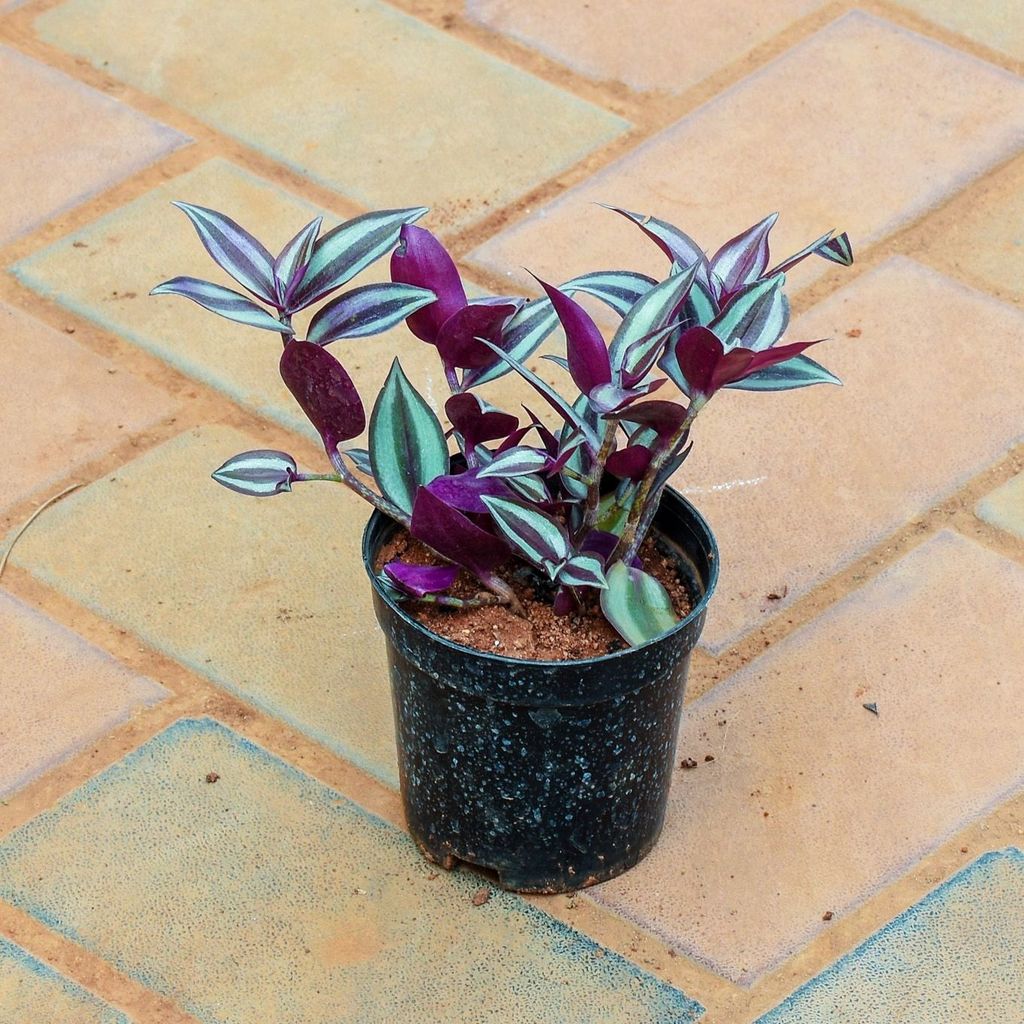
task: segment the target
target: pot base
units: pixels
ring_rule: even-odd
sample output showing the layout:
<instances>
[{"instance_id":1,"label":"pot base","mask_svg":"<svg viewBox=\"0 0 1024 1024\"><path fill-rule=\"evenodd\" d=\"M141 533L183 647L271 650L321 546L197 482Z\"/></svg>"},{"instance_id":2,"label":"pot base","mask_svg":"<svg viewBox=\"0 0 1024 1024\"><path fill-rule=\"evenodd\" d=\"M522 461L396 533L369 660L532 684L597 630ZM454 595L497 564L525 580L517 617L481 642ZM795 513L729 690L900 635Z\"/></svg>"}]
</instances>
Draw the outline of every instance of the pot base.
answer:
<instances>
[{"instance_id":1,"label":"pot base","mask_svg":"<svg viewBox=\"0 0 1024 1024\"><path fill-rule=\"evenodd\" d=\"M513 865L495 865L457 854L446 848L432 847L416 835L412 837L425 860L447 871L454 871L463 863L471 870L490 880L495 887L523 894L550 895L570 893L608 881L632 868L649 854L654 847L660 834L660 829L651 838L630 855L609 866L580 877L571 866L563 874L541 877L533 870L527 878L519 874Z\"/></svg>"}]
</instances>

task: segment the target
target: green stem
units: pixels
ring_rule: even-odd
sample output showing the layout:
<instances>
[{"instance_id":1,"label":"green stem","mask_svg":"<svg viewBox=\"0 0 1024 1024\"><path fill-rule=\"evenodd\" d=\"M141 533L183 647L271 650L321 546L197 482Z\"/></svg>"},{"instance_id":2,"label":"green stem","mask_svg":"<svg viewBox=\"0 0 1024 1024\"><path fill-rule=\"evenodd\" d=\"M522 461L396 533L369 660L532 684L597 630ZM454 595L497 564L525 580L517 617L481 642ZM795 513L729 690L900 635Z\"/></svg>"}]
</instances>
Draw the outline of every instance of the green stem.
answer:
<instances>
[{"instance_id":1,"label":"green stem","mask_svg":"<svg viewBox=\"0 0 1024 1024\"><path fill-rule=\"evenodd\" d=\"M286 327L291 327L291 314L282 314L279 319L282 324ZM294 335L282 330L281 335L282 341L284 346L287 346L289 342Z\"/></svg>"},{"instance_id":2,"label":"green stem","mask_svg":"<svg viewBox=\"0 0 1024 1024\"><path fill-rule=\"evenodd\" d=\"M407 598L419 603L428 604L458 609L468 609L491 606L501 605L505 603L503 599L496 594L486 594L482 593L472 598L460 598L448 595L430 594L420 597Z\"/></svg>"},{"instance_id":3,"label":"green stem","mask_svg":"<svg viewBox=\"0 0 1024 1024\"><path fill-rule=\"evenodd\" d=\"M516 615L526 618L527 614L511 586L492 573L478 577L483 584L500 598L499 603L507 604Z\"/></svg>"}]
</instances>

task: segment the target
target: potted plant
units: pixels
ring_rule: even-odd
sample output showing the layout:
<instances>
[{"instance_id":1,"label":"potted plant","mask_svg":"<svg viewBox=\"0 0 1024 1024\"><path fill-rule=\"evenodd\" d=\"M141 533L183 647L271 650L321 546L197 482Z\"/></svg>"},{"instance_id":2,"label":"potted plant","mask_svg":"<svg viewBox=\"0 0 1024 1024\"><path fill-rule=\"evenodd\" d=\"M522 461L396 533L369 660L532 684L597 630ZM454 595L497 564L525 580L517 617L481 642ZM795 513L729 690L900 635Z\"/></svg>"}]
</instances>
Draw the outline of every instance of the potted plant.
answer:
<instances>
[{"instance_id":1,"label":"potted plant","mask_svg":"<svg viewBox=\"0 0 1024 1024\"><path fill-rule=\"evenodd\" d=\"M174 278L153 291L184 295L222 316L282 335L281 376L323 441L333 472L304 472L286 452L259 450L234 455L213 473L214 480L245 495L270 496L311 481L345 484L374 506L363 537L364 559L389 654L402 792L410 831L427 858L449 868L461 860L492 870L499 884L519 891L564 892L602 881L632 866L653 847L664 817L690 654L698 639L719 569L715 541L701 515L667 484L688 456L693 422L723 388L773 392L838 380L803 352L817 341L779 343L790 317L783 288L788 270L813 253L846 266L853 261L847 235L826 234L790 258L770 267L769 240L774 214L728 241L710 258L683 232L663 221L616 208L659 246L671 263L663 281L630 271L594 272L556 286L540 281L541 297L469 299L453 258L430 232L414 225L426 209L379 211L355 218L320 236L320 218L307 225L276 256L223 213L180 203L210 254L253 297L195 278ZM451 391L441 415L430 408L395 361L369 415L346 370L327 348L333 341L377 334L404 321L417 340L435 347ZM554 430L525 407L522 416L491 406L476 389L510 371L521 376L555 414ZM572 383L564 396L525 364L560 324L565 354L551 356ZM600 299L622 318L609 344L575 295ZM341 291L361 270L390 251L392 280ZM299 338L292 317L321 303ZM537 640L537 634L561 636L561 651ZM367 448L351 446L367 430Z\"/></svg>"}]
</instances>

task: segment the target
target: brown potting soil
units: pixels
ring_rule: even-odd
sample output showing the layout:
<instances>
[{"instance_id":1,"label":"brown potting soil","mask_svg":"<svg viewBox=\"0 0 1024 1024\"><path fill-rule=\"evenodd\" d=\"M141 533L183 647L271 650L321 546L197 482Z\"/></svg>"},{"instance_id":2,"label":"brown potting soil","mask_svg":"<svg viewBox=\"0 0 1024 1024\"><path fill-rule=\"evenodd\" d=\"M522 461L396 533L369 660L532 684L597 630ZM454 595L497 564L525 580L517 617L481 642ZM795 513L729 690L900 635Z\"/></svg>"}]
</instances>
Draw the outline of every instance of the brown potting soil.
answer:
<instances>
[{"instance_id":1,"label":"brown potting soil","mask_svg":"<svg viewBox=\"0 0 1024 1024\"><path fill-rule=\"evenodd\" d=\"M595 589L582 588L587 600L580 612L559 617L551 607L556 587L534 569L521 563L511 563L498 573L511 585L526 612L525 619L501 604L468 609L452 609L408 600L403 606L407 612L433 632L463 646L515 658L545 660L575 660L604 655L628 646L602 615ZM645 570L659 580L669 593L677 615L682 619L692 608L691 595L680 577L675 560L649 536L641 547L640 554ZM403 530L381 548L374 567L379 573L385 563L394 560L423 565L440 564L437 555ZM469 573L461 572L449 594L462 598L471 598L483 591L479 583Z\"/></svg>"}]
</instances>

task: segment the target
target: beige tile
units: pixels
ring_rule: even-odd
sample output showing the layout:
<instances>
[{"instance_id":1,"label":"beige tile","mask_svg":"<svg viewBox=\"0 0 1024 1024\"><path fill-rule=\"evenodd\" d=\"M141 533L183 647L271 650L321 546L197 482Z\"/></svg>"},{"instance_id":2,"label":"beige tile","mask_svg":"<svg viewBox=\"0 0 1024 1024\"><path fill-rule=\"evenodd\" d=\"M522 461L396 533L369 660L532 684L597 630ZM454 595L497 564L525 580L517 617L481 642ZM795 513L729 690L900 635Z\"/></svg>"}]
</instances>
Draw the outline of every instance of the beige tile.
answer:
<instances>
[{"instance_id":1,"label":"beige tile","mask_svg":"<svg viewBox=\"0 0 1024 1024\"><path fill-rule=\"evenodd\" d=\"M698 760L698 768L677 774L666 829L655 851L632 872L597 889L598 898L728 977L745 985L826 928L821 916L830 909L838 917L896 878L957 829L1024 784L1024 724L1017 710L1024 695L1024 568L945 530L688 708L677 752ZM862 708L864 703L877 704L877 716Z\"/></svg>"},{"instance_id":2,"label":"beige tile","mask_svg":"<svg viewBox=\"0 0 1024 1024\"><path fill-rule=\"evenodd\" d=\"M4 457L0 464L0 509L10 506L68 476L82 463L97 456L127 436L169 415L176 406L170 397L115 364L88 351L67 337L16 309L0 304L0 347L3 351L4 371L0 378L0 434L4 439Z\"/></svg>"},{"instance_id":3,"label":"beige tile","mask_svg":"<svg viewBox=\"0 0 1024 1024\"><path fill-rule=\"evenodd\" d=\"M260 500L230 492L209 479L211 471L237 452L266 447L266 443L220 426L183 434L54 506L19 540L12 561L198 672L286 720L388 782L396 781L392 715L384 645L374 619L360 552L361 531L370 507L338 484L298 484L293 493ZM323 472L327 461L309 468Z\"/></svg>"},{"instance_id":4,"label":"beige tile","mask_svg":"<svg viewBox=\"0 0 1024 1024\"><path fill-rule=\"evenodd\" d=\"M994 526L1024 540L1024 473L1020 473L992 492L979 502L975 510L979 517Z\"/></svg>"},{"instance_id":5,"label":"beige tile","mask_svg":"<svg viewBox=\"0 0 1024 1024\"><path fill-rule=\"evenodd\" d=\"M42 14L35 24L44 40L84 57L140 89L163 98L367 207L433 206L448 225L463 225L510 201L573 164L624 130L625 121L376 0L340 3L328 0L283 5L269 0L231 0L200 8L174 0L70 0Z\"/></svg>"},{"instance_id":6,"label":"beige tile","mask_svg":"<svg viewBox=\"0 0 1024 1024\"><path fill-rule=\"evenodd\" d=\"M1011 0L973 0L967 4L959 0L896 0L899 4L934 23L1018 60L1024 60L1024 6Z\"/></svg>"},{"instance_id":7,"label":"beige tile","mask_svg":"<svg viewBox=\"0 0 1024 1024\"><path fill-rule=\"evenodd\" d=\"M1024 373L1024 319L1019 312L904 258L893 258L809 311L790 328L789 338L833 338L817 349L818 358L844 381L842 389L823 385L778 395L721 391L694 426L694 452L674 481L709 518L723 554L720 589L711 603L704 642L719 652L948 494L998 458L1024 434L1024 408L1018 383Z\"/></svg>"},{"instance_id":8,"label":"beige tile","mask_svg":"<svg viewBox=\"0 0 1024 1024\"><path fill-rule=\"evenodd\" d=\"M76 205L189 141L186 137L158 123L119 102L9 48L0 46L0 95L5 97L0 125L0 151L3 155L3 173L0 177L0 243L32 229L50 217Z\"/></svg>"},{"instance_id":9,"label":"beige tile","mask_svg":"<svg viewBox=\"0 0 1024 1024\"><path fill-rule=\"evenodd\" d=\"M5 709L0 718L0 795L10 792L70 756L128 718L137 709L159 702L168 692L156 682L128 671L107 655L68 630L0 590L0 632L4 654L0 662L0 705Z\"/></svg>"},{"instance_id":10,"label":"beige tile","mask_svg":"<svg viewBox=\"0 0 1024 1024\"><path fill-rule=\"evenodd\" d=\"M339 1024L432 1024L443 1021L528 1021L532 1024L691 1024L703 1010L684 994L508 893L495 892L479 907L471 900L481 878L461 872L435 874L406 837L334 792L209 719L179 722L0 845L0 895L118 966L121 972L168 996L199 1021L222 1024L335 1022ZM212 768L220 777L213 786L203 780ZM111 871L110 864L131 864L131 870Z\"/></svg>"},{"instance_id":11,"label":"beige tile","mask_svg":"<svg viewBox=\"0 0 1024 1024\"><path fill-rule=\"evenodd\" d=\"M217 387L239 402L311 437L315 434L278 375L281 344L278 335L225 320L178 296L148 296L155 284L179 275L194 276L234 287L234 283L210 259L184 215L169 204L175 199L223 211L254 233L275 253L310 219L325 213L324 231L347 218L321 209L218 157L175 179L18 263L13 271L24 284L150 351L191 376ZM413 336L403 325L381 336L333 343L330 350L348 368L369 410L396 354L409 376L436 405L442 405L448 390L436 351ZM388 279L389 260L385 257L352 284ZM309 320L305 312L294 319L301 337Z\"/></svg>"},{"instance_id":12,"label":"beige tile","mask_svg":"<svg viewBox=\"0 0 1024 1024\"><path fill-rule=\"evenodd\" d=\"M467 7L470 16L498 32L514 38L593 79L617 81L639 91L660 90L678 94L786 30L791 23L821 7L823 0L778 0L770 5L749 0L722 0L715 4L695 4L686 0L620 0L593 4L584 0L564 0L556 5L539 0L469 0Z\"/></svg>"},{"instance_id":13,"label":"beige tile","mask_svg":"<svg viewBox=\"0 0 1024 1024\"><path fill-rule=\"evenodd\" d=\"M985 181L984 185L970 190L926 223L928 241L921 253L921 258L947 273L964 278L967 282L989 290L1000 297L1024 304L1024 159L1019 159Z\"/></svg>"},{"instance_id":14,"label":"beige tile","mask_svg":"<svg viewBox=\"0 0 1024 1024\"><path fill-rule=\"evenodd\" d=\"M590 204L603 201L673 222L711 250L773 209L781 212L772 250L785 257L832 227L848 229L856 251L917 216L1020 147L1024 125L1024 83L1004 71L868 15L856 11L845 16L737 84L604 171L475 250L471 258L500 273L523 266L558 280L594 269L628 266L663 274L667 267L658 250L627 222ZM794 271L793 282L809 281L825 264L817 260Z\"/></svg>"}]
</instances>

